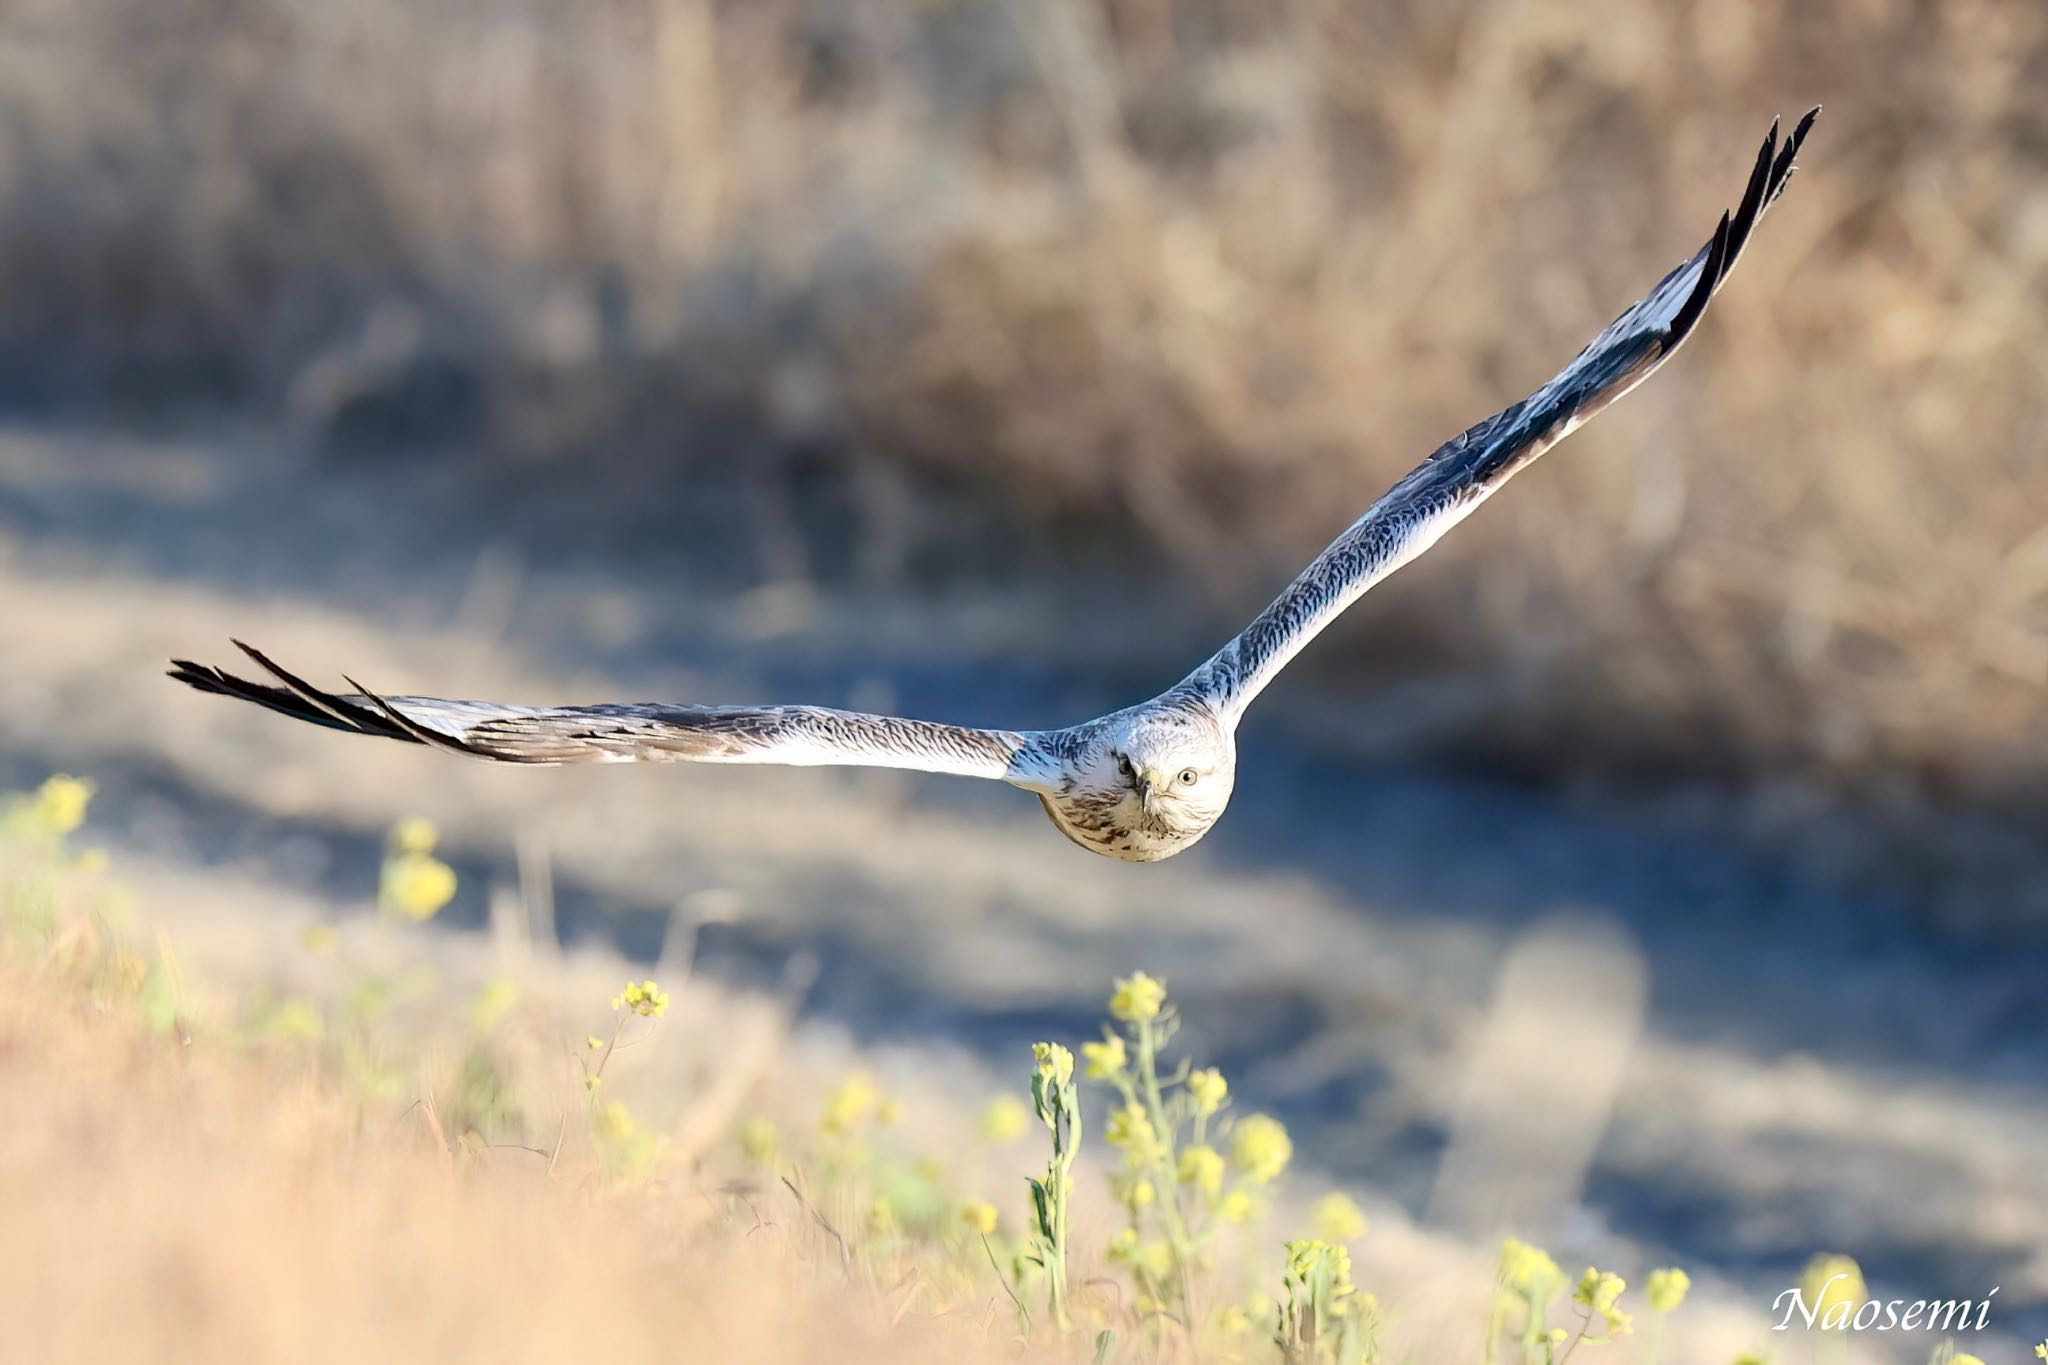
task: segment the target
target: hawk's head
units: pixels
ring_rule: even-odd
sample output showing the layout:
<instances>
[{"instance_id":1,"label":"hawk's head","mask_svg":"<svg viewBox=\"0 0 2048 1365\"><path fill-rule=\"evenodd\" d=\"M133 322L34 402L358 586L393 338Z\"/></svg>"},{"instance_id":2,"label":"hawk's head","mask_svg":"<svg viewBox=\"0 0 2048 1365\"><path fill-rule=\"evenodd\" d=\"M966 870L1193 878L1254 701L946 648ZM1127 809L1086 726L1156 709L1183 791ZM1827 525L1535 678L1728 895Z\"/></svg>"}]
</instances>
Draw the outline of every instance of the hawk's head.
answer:
<instances>
[{"instance_id":1,"label":"hawk's head","mask_svg":"<svg viewBox=\"0 0 2048 1365\"><path fill-rule=\"evenodd\" d=\"M1111 718L1084 753L1066 792L1045 802L1056 823L1077 842L1098 853L1128 861L1152 861L1168 857L1200 839L1224 812L1234 786L1235 748L1231 731L1205 708L1148 706Z\"/></svg>"},{"instance_id":2,"label":"hawk's head","mask_svg":"<svg viewBox=\"0 0 2048 1365\"><path fill-rule=\"evenodd\" d=\"M1191 826L1201 833L1223 813L1234 784L1235 748L1230 735L1210 717L1177 717L1142 720L1111 740L1107 757L1114 765L1117 780L1144 814L1175 826Z\"/></svg>"}]
</instances>

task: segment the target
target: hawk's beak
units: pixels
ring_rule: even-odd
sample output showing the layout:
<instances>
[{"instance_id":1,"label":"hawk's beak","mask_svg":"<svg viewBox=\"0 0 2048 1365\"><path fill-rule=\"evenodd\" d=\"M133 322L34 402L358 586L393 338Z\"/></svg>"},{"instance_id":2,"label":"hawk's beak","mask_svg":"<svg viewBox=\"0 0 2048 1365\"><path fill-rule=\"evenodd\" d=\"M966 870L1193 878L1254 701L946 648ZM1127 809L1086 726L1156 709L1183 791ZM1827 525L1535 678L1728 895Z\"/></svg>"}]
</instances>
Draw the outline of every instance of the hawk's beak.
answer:
<instances>
[{"instance_id":1,"label":"hawk's beak","mask_svg":"<svg viewBox=\"0 0 2048 1365\"><path fill-rule=\"evenodd\" d=\"M1159 785L1155 774L1141 769L1133 774L1134 787L1142 808L1149 814L1155 813L1155 800L1154 795L1155 787Z\"/></svg>"}]
</instances>

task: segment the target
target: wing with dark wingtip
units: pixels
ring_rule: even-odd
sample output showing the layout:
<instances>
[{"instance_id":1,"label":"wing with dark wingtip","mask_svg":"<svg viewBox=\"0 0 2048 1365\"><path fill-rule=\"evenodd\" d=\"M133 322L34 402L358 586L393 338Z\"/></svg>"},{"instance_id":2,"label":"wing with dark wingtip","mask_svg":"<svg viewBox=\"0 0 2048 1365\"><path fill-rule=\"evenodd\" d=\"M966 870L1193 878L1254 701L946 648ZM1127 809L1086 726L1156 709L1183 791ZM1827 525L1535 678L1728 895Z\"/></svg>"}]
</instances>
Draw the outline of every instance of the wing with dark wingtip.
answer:
<instances>
[{"instance_id":1,"label":"wing with dark wingtip","mask_svg":"<svg viewBox=\"0 0 2048 1365\"><path fill-rule=\"evenodd\" d=\"M1004 780L1033 788L1042 784L1050 755L1040 736L805 706L738 707L619 703L556 707L525 707L488 702L378 695L351 681L352 693L320 690L237 640L237 645L275 681L261 684L185 660L174 660L168 675L201 691L237 698L320 726L429 746L482 759L529 764L665 761L890 767Z\"/></svg>"},{"instance_id":2,"label":"wing with dark wingtip","mask_svg":"<svg viewBox=\"0 0 2048 1365\"><path fill-rule=\"evenodd\" d=\"M1566 368L1531 396L1471 428L1434 452L1326 549L1250 626L1182 684L1234 719L1298 651L1366 590L1423 551L1521 469L1643 380L1676 351L1693 329L1746 246L1756 225L1793 174L1795 157L1821 110L1814 108L1779 146L1776 121L1760 149L1741 203L1723 216L1710 241L1599 334Z\"/></svg>"}]
</instances>

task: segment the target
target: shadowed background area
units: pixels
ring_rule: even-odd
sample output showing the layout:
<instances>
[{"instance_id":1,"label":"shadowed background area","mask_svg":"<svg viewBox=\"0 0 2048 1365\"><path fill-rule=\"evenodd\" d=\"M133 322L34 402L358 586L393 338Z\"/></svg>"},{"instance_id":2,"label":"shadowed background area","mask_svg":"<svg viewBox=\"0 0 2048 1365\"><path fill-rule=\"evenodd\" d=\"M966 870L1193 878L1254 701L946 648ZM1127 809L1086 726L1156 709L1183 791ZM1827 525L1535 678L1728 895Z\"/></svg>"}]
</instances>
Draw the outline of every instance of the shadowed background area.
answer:
<instances>
[{"instance_id":1,"label":"shadowed background area","mask_svg":"<svg viewBox=\"0 0 2048 1365\"><path fill-rule=\"evenodd\" d=\"M347 914L398 815L434 817L465 888L443 920L464 929L546 871L561 935L652 960L680 903L706 915L697 962L738 991L818 959L805 1017L864 1040L992 1055L1091 1018L1113 973L1158 972L1244 1093L1295 1121L1305 1154L1425 1224L1482 1235L1512 1216L1574 1245L1647 1247L1723 1275L1760 1306L1816 1250L1846 1250L1899 1293L2000 1294L2017 1323L2047 1314L2043 970L2048 968L2048 417L2048 12L2028 0L1655 5L1193 0L459 0L21 0L0 24L0 784L74 770L99 782L97 818L163 913L233 938L274 898ZM1204 845L1157 869L1102 865L1065 844L1018 793L892 774L699 770L509 773L322 733L179 691L157 675L169 655L228 663L238 634L321 683L517 700L813 701L1015 728L1064 723L1153 693L1215 647L1351 518L1440 441L1528 392L1712 230L1769 121L1826 103L1792 186L1684 354L1328 631L1251 712L1234 807ZM1550 1095L1560 1165L1515 1170L1516 1110Z\"/></svg>"}]
</instances>

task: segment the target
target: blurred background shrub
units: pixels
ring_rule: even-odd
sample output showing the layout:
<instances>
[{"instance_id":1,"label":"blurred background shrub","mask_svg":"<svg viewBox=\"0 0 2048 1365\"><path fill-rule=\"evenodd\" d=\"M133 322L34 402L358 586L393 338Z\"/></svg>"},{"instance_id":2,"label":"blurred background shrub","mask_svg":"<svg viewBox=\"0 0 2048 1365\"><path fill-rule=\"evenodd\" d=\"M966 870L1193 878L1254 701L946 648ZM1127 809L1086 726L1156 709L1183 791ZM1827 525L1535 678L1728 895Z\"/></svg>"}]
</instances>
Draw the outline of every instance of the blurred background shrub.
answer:
<instances>
[{"instance_id":1,"label":"blurred background shrub","mask_svg":"<svg viewBox=\"0 0 2048 1365\"><path fill-rule=\"evenodd\" d=\"M282 417L334 460L455 464L475 499L573 500L605 536L663 536L712 490L754 490L827 510L795 519L791 565L882 589L1082 568L1181 594L1155 641L1162 668L1191 662L1436 443L1528 391L1708 232L1771 114L1829 104L1796 189L1690 353L1311 653L1310 665L1352 698L1329 729L1360 746L1389 737L1360 689L1401 700L1398 741L1536 771L1735 778L1790 773L1894 797L2017 809L2048 796L2048 463L2041 458L2048 351L2048 11L2030 0L1822 0L1804 5L1172 0L455 0L423 7L394 0L19 0L0 41L0 386L16 403L154 413L225 408Z\"/></svg>"}]
</instances>

